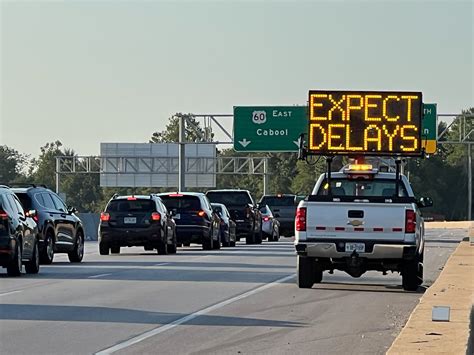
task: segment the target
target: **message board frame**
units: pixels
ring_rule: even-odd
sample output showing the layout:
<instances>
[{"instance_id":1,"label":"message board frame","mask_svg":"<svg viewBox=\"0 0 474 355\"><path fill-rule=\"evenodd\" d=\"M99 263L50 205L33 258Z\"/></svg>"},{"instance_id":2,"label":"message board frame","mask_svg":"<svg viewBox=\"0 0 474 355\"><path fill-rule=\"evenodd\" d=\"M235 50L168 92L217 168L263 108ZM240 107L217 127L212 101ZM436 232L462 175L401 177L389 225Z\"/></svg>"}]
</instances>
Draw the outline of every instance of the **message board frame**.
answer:
<instances>
[{"instance_id":1,"label":"message board frame","mask_svg":"<svg viewBox=\"0 0 474 355\"><path fill-rule=\"evenodd\" d=\"M423 156L422 137L423 101L422 93L417 91L396 91L310 90L308 94L308 122L307 155L313 155L332 156L337 155L358 156L362 155L373 156L379 156L416 157ZM332 135L331 128L339 130L338 134ZM355 137L356 144L350 145L351 137ZM337 146L331 143L336 139ZM369 137L375 133L375 137Z\"/></svg>"}]
</instances>

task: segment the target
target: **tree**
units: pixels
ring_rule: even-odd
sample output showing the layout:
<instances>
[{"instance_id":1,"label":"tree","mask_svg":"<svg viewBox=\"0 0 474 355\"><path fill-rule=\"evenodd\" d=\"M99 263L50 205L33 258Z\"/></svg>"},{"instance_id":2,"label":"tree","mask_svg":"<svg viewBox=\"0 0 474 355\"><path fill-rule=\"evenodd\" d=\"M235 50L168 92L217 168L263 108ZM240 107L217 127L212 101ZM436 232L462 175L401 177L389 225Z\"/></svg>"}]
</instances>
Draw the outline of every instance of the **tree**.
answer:
<instances>
[{"instance_id":1,"label":"tree","mask_svg":"<svg viewBox=\"0 0 474 355\"><path fill-rule=\"evenodd\" d=\"M38 158L34 158L31 162L30 179L35 183L39 184L43 184L53 189L55 185L56 159L57 156L69 155L73 155L75 153L69 150L66 152L61 150L62 144L58 139L58 141L47 143L44 146L40 147L40 154Z\"/></svg>"},{"instance_id":2,"label":"tree","mask_svg":"<svg viewBox=\"0 0 474 355\"><path fill-rule=\"evenodd\" d=\"M25 164L27 160L26 156L21 154L17 151L5 145L0 146L0 182L6 184L24 179L24 175L23 172Z\"/></svg>"},{"instance_id":3,"label":"tree","mask_svg":"<svg viewBox=\"0 0 474 355\"><path fill-rule=\"evenodd\" d=\"M192 114L185 114L177 113L169 118L169 122L167 125L165 130L161 131L157 131L153 133L149 141L151 143L164 143L179 142L179 116L185 116L187 121L185 134L185 138L187 142L198 142L211 140L213 137L213 133L208 129L203 129L198 121L194 118Z\"/></svg>"}]
</instances>

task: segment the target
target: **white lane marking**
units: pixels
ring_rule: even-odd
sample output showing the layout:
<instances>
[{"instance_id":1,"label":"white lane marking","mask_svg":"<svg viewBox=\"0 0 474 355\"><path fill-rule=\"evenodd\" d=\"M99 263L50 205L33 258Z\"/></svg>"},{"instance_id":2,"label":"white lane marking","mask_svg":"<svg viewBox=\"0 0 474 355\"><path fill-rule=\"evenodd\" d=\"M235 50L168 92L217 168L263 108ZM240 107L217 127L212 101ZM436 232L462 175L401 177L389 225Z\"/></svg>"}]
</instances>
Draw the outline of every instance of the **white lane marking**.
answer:
<instances>
[{"instance_id":1,"label":"white lane marking","mask_svg":"<svg viewBox=\"0 0 474 355\"><path fill-rule=\"evenodd\" d=\"M17 291L12 291L4 293L0 293L0 297L3 296L9 295L22 292L21 290L15 290Z\"/></svg>"},{"instance_id":2,"label":"white lane marking","mask_svg":"<svg viewBox=\"0 0 474 355\"><path fill-rule=\"evenodd\" d=\"M155 266L160 266L169 265L169 263L160 263L158 264L153 265Z\"/></svg>"},{"instance_id":3,"label":"white lane marking","mask_svg":"<svg viewBox=\"0 0 474 355\"><path fill-rule=\"evenodd\" d=\"M261 286L237 296L231 298L218 303L178 319L168 324L160 326L123 342L95 353L97 355L107 355L123 349L147 339L172 329L180 325L188 322L198 317L206 314L238 301L261 292L267 289L296 277L296 275L292 274L279 279L270 283Z\"/></svg>"},{"instance_id":4,"label":"white lane marking","mask_svg":"<svg viewBox=\"0 0 474 355\"><path fill-rule=\"evenodd\" d=\"M112 273L104 273L106 274L101 274L87 277L90 279L93 278L98 278L106 276L112 275Z\"/></svg>"}]
</instances>

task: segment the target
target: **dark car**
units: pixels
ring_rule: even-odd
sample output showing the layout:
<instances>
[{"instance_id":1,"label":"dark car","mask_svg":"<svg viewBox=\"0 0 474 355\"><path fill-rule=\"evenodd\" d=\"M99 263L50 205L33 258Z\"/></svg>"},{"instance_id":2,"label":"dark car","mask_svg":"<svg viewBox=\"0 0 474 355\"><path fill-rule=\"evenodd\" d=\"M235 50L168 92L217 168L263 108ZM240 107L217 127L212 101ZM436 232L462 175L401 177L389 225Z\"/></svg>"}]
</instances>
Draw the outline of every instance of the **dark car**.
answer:
<instances>
[{"instance_id":1,"label":"dark car","mask_svg":"<svg viewBox=\"0 0 474 355\"><path fill-rule=\"evenodd\" d=\"M236 223L231 219L230 214L225 205L217 203L211 203L211 205L216 213L217 213L220 219L220 232L222 244L223 247L235 247L236 243Z\"/></svg>"},{"instance_id":2,"label":"dark car","mask_svg":"<svg viewBox=\"0 0 474 355\"><path fill-rule=\"evenodd\" d=\"M248 190L230 189L224 189L222 190L211 190L207 191L206 195L212 203L220 203L225 205L229 211L231 217L236 223L236 229L237 241L242 237L246 237L246 244L262 244L262 225L261 214L254 202L249 191Z\"/></svg>"},{"instance_id":3,"label":"dark car","mask_svg":"<svg viewBox=\"0 0 474 355\"><path fill-rule=\"evenodd\" d=\"M277 219L280 223L280 234L287 237L290 237L294 235L294 223L296 214L297 202L297 196L290 194L279 194L275 195L264 195L259 202L259 206L268 205L273 213L273 217Z\"/></svg>"},{"instance_id":4,"label":"dark car","mask_svg":"<svg viewBox=\"0 0 474 355\"><path fill-rule=\"evenodd\" d=\"M44 264L52 264L55 253L68 253L70 262L81 262L84 254L84 228L80 219L75 215L76 209L73 207L68 207L57 194L45 187L32 184L26 187L16 188L11 189L17 195L26 211L34 210L36 214L34 218L38 226L39 236L39 248L40 262Z\"/></svg>"},{"instance_id":5,"label":"dark car","mask_svg":"<svg viewBox=\"0 0 474 355\"><path fill-rule=\"evenodd\" d=\"M105 209L101 214L99 229L99 251L101 255L108 255L109 251L115 254L120 253L120 247L144 246L145 250L152 250L157 249L158 254L174 254L177 250L177 243L175 230L176 226L174 221L160 198L154 195L145 195L123 196L114 195L108 203Z\"/></svg>"},{"instance_id":6,"label":"dark car","mask_svg":"<svg viewBox=\"0 0 474 355\"><path fill-rule=\"evenodd\" d=\"M171 213L176 223L177 235L178 243L188 247L192 243L202 244L203 250L219 249L221 245L219 229L220 222L219 218L213 210L209 201L204 194L200 193L186 192L181 193L164 193L158 195Z\"/></svg>"},{"instance_id":7,"label":"dark car","mask_svg":"<svg viewBox=\"0 0 474 355\"><path fill-rule=\"evenodd\" d=\"M39 249L38 230L35 222L32 217L35 215L34 211L25 212L19 200L8 186L0 186L0 265L7 269L8 276L21 276L23 264L27 273L35 274L39 272Z\"/></svg>"}]
</instances>

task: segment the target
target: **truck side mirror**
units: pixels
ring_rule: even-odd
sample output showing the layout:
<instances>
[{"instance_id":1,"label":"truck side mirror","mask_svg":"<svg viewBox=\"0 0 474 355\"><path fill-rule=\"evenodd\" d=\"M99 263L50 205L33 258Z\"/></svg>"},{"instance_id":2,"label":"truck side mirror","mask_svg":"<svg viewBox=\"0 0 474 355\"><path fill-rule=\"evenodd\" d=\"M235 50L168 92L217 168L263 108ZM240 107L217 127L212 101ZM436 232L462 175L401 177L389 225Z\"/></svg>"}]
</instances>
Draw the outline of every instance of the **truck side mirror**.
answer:
<instances>
[{"instance_id":1,"label":"truck side mirror","mask_svg":"<svg viewBox=\"0 0 474 355\"><path fill-rule=\"evenodd\" d=\"M431 198L427 197L421 197L418 202L417 204L420 208L429 207L433 206L433 202Z\"/></svg>"}]
</instances>

